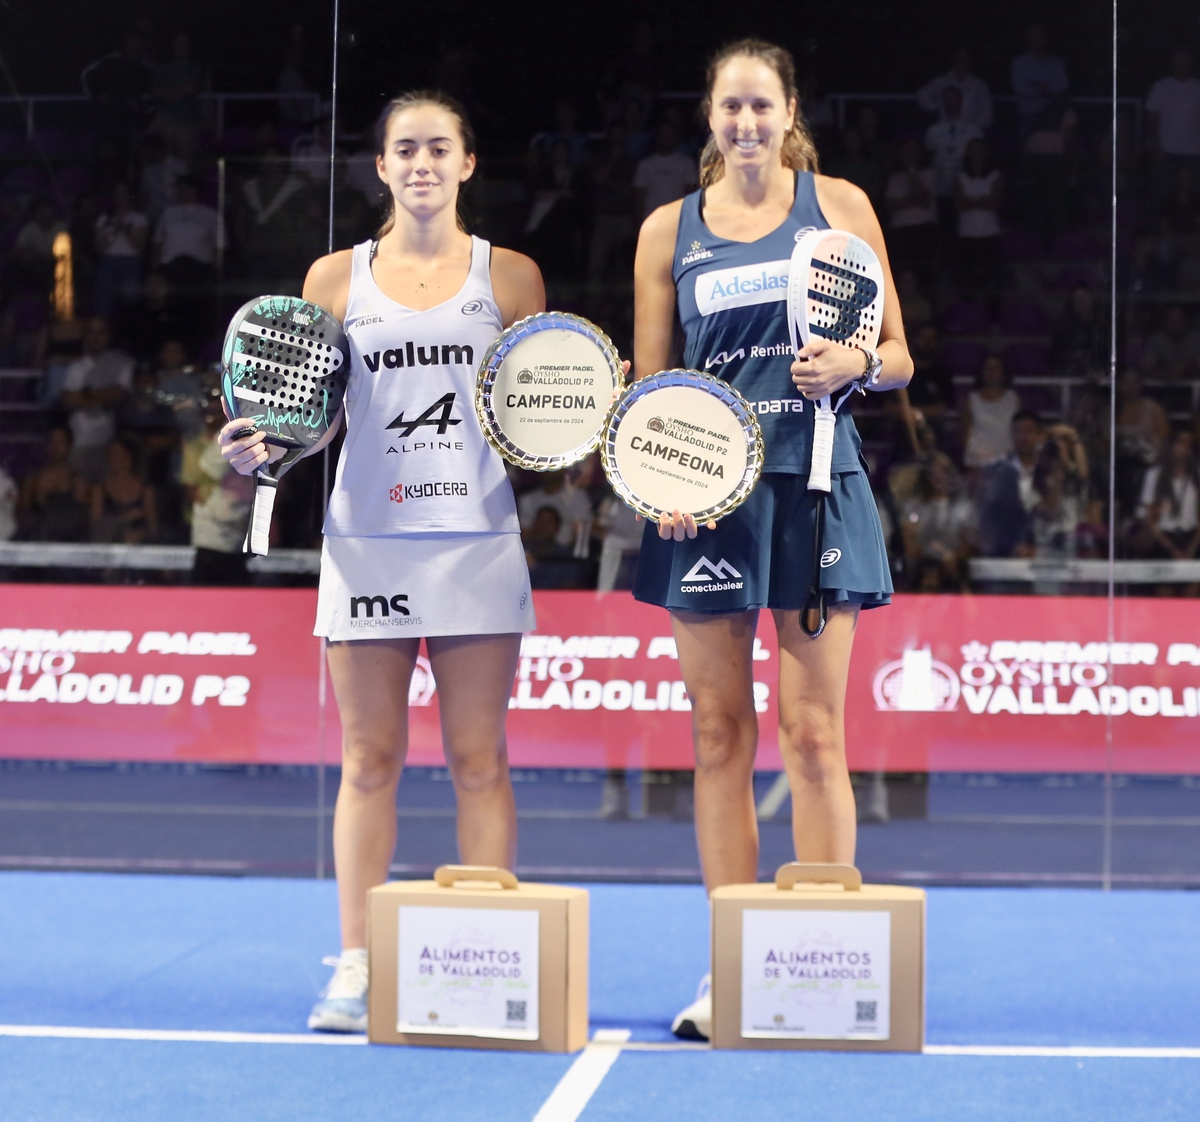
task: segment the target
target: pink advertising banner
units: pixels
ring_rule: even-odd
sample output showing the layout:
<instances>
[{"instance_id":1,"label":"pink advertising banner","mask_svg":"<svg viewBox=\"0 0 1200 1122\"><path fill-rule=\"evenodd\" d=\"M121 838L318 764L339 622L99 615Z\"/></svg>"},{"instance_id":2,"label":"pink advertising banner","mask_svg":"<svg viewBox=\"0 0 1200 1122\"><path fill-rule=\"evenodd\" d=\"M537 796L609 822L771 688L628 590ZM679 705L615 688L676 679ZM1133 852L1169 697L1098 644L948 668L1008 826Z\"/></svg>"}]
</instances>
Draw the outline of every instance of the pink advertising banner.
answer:
<instances>
[{"instance_id":1,"label":"pink advertising banner","mask_svg":"<svg viewBox=\"0 0 1200 1122\"><path fill-rule=\"evenodd\" d=\"M1117 601L1114 644L1107 643L1107 602L1091 598L898 596L893 606L860 617L847 704L848 749L853 770L1100 772L1110 756L1116 772L1200 774L1200 606L1188 600L1144 599ZM84 586L0 585L0 758L299 764L337 763L341 736L333 694L320 706L320 643L310 635L315 603L314 590L235 591ZM690 763L690 707L665 612L634 602L627 593L537 593L538 630L525 637L510 709L509 755L516 766L683 768ZM754 653L761 770L779 768L776 709L779 655L772 624L764 615ZM437 687L423 654L410 689L411 764L441 764ZM381 615L390 609L381 597L360 609Z\"/></svg>"}]
</instances>

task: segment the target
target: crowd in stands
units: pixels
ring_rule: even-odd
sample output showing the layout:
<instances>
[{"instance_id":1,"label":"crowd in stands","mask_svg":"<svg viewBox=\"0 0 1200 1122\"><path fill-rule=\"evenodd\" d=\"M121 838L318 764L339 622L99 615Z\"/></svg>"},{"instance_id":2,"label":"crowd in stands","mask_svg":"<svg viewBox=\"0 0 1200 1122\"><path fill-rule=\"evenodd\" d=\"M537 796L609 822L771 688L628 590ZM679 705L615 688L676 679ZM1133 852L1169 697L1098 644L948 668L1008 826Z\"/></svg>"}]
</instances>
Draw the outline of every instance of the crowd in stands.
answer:
<instances>
[{"instance_id":1,"label":"crowd in stands","mask_svg":"<svg viewBox=\"0 0 1200 1122\"><path fill-rule=\"evenodd\" d=\"M1036 25L1006 74L976 74L968 47L955 49L944 74L914 73L910 102L824 94L816 71L804 75L802 110L815 135L824 173L852 180L870 196L884 228L917 374L907 394L873 396L855 406L900 588L932 592L970 589L972 557L1105 558L1112 526L1119 557L1193 560L1200 548L1200 86L1189 49L1175 48L1135 114L1123 107L1114 169L1110 107L1074 97L1071 68ZM241 545L250 487L215 455L215 366L225 318L246 297L268 291L298 292L308 263L325 250L330 226L337 247L370 236L380 203L371 132L341 132L331 160L328 117L305 84L303 31L289 36L276 87L255 123L217 128L204 107L205 69L183 33L159 44L136 32L83 72L91 117L63 141L0 130L0 370L37 372L0 382L0 540L194 543L197 582L246 581ZM546 276L550 307L587 314L632 354L632 250L644 215L693 189L705 130L692 99L659 88L653 31L639 24L631 48L598 83L591 103L546 100L548 117L527 137L485 157L470 203L480 233L530 252ZM535 588L627 587L641 529L608 488L595 457L564 473L513 475ZM274 522L280 545L311 547L319 540L322 471L310 462L288 476ZM469 82L475 64L455 47L441 61L444 83L486 121L490 109ZM1109 387L1112 264L1116 265L1117 387ZM1110 209L1113 175L1120 187L1114 248Z\"/></svg>"}]
</instances>

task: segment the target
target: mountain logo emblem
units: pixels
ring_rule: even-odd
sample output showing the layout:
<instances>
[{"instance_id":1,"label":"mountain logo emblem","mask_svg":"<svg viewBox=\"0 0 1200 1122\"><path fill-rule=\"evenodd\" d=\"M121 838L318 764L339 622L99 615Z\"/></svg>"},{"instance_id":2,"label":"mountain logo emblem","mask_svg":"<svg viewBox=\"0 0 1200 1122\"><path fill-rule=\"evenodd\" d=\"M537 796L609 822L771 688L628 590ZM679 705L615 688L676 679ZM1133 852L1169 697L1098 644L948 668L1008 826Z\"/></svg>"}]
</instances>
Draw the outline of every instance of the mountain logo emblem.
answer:
<instances>
[{"instance_id":1,"label":"mountain logo emblem","mask_svg":"<svg viewBox=\"0 0 1200 1122\"><path fill-rule=\"evenodd\" d=\"M731 565L723 558L715 564L703 555L687 574L682 579L682 583L693 582L707 582L715 580L741 579L742 574Z\"/></svg>"}]
</instances>

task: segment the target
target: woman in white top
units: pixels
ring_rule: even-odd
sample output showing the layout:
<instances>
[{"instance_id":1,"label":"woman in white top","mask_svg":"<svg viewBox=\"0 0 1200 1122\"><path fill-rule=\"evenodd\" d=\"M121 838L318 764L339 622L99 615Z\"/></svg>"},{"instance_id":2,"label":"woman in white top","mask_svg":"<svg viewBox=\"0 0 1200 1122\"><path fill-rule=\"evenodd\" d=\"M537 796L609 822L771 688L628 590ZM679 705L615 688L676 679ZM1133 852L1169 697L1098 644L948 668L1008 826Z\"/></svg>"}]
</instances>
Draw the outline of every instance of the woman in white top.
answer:
<instances>
[{"instance_id":1,"label":"woman in white top","mask_svg":"<svg viewBox=\"0 0 1200 1122\"><path fill-rule=\"evenodd\" d=\"M1011 427L1013 418L1021 406L1019 396L1011 386L1002 359L996 355L989 355L982 365L975 388L970 393L964 415L965 431L963 463L970 468L982 467L1008 456L1014 449Z\"/></svg>"},{"instance_id":2,"label":"woman in white top","mask_svg":"<svg viewBox=\"0 0 1200 1122\"><path fill-rule=\"evenodd\" d=\"M961 283L967 291L986 295L994 291L997 283L1000 259L999 245L1001 228L998 213L1003 202L1003 178L1001 172L994 167L986 143L977 139L970 142L966 150L963 169L956 176L955 203L958 214L958 254Z\"/></svg>"},{"instance_id":3,"label":"woman in white top","mask_svg":"<svg viewBox=\"0 0 1200 1122\"><path fill-rule=\"evenodd\" d=\"M1158 463L1148 469L1144 479L1138 513L1140 525L1140 541L1134 542L1138 552L1149 557L1176 560L1194 559L1200 549L1200 471L1198 467L1193 433L1183 428L1175 434Z\"/></svg>"},{"instance_id":4,"label":"woman in white top","mask_svg":"<svg viewBox=\"0 0 1200 1122\"><path fill-rule=\"evenodd\" d=\"M464 863L514 867L516 820L504 729L522 633L535 625L513 494L499 458L484 441L472 404L473 371L502 327L545 308L544 283L533 260L470 236L456 216L459 189L476 168L475 139L460 105L441 93L420 91L389 102L376 127L376 170L393 197L393 211L376 240L321 258L310 269L302 295L331 311L346 327L351 355L345 410L347 429L325 527L316 633L328 638L328 662L343 727L342 776L333 823L343 949L333 977L309 1018L310 1029L363 1032L366 1022L366 894L387 879L396 839L395 795L406 752L409 684L424 636L439 694L444 746L458 801L458 844ZM231 422L219 434L225 457L247 475L269 458L260 435L230 439L242 422Z\"/></svg>"}]
</instances>

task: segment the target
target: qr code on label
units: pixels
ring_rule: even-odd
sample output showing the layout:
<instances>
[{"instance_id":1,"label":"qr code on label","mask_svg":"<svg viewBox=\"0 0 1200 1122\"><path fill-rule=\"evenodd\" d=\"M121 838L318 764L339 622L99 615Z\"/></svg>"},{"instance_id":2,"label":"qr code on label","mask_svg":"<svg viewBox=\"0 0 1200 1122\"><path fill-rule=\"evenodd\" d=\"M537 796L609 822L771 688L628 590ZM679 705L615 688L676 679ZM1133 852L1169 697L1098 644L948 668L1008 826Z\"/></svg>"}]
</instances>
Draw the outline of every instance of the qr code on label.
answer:
<instances>
[{"instance_id":1,"label":"qr code on label","mask_svg":"<svg viewBox=\"0 0 1200 1122\"><path fill-rule=\"evenodd\" d=\"M877 1019L877 1005L876 1001L856 1001L856 1022L860 1023L869 1022L875 1022Z\"/></svg>"},{"instance_id":2,"label":"qr code on label","mask_svg":"<svg viewBox=\"0 0 1200 1122\"><path fill-rule=\"evenodd\" d=\"M527 1018L525 1000L507 1000L506 1004L507 1008L507 1022L525 1023Z\"/></svg>"}]
</instances>

